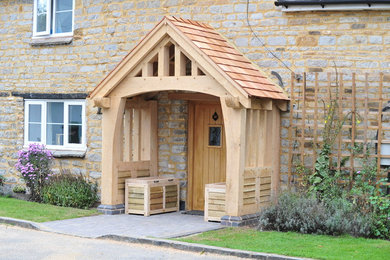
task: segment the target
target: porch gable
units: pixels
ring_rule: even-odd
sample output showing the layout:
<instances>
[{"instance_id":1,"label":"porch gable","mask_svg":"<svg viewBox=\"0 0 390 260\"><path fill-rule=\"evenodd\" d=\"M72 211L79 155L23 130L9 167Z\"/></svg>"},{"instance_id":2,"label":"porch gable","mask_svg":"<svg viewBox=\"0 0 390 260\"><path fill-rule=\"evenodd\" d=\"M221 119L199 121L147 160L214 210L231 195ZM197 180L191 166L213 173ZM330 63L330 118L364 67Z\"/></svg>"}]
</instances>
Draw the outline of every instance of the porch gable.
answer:
<instances>
[{"instance_id":1,"label":"porch gable","mask_svg":"<svg viewBox=\"0 0 390 260\"><path fill-rule=\"evenodd\" d=\"M126 79L132 78L173 77L179 78L186 77L201 77L207 75L219 83L225 91L215 94L220 97L224 95L236 98L243 107L251 108L251 97L265 99L271 99L285 101L289 99L283 90L262 73L258 67L246 58L215 30L205 24L179 18L167 16L163 18L117 66L114 70L110 72L91 93L89 97L94 100L95 106L101 106L102 100L107 97Z\"/></svg>"}]
</instances>

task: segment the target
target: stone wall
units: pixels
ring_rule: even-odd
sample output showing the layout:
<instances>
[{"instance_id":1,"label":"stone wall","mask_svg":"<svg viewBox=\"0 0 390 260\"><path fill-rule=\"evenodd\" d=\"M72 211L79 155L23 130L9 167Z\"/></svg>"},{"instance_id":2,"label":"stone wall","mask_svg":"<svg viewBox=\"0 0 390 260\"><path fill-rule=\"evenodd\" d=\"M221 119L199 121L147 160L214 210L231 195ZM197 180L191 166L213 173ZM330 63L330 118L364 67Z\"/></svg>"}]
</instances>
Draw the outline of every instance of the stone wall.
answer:
<instances>
[{"instance_id":1,"label":"stone wall","mask_svg":"<svg viewBox=\"0 0 390 260\"><path fill-rule=\"evenodd\" d=\"M188 127L188 105L187 101L179 100L174 100L168 99L168 92L164 92L158 95L158 143L159 147L158 152L158 169L159 175L176 178L180 179L180 201L186 201L187 189L187 151Z\"/></svg>"},{"instance_id":2,"label":"stone wall","mask_svg":"<svg viewBox=\"0 0 390 260\"><path fill-rule=\"evenodd\" d=\"M164 15L173 15L208 23L219 31L250 59L270 75L273 70L282 76L284 86L289 86L290 70L300 74L304 71L317 72L333 71L334 63L343 72L371 73L390 72L390 11L310 12L284 13L274 6L274 0L251 0L247 10L251 27L246 23L247 9L246 0L156 0L144 1L114 0L75 0L75 28L73 40L70 44L53 46L31 46L33 0L1 0L0 5L0 124L1 131L0 146L0 174L5 175L10 183L19 182L13 167L17 152L23 146L23 99L12 96L12 92L59 93L89 93L107 74ZM62 159L62 165L96 179L100 180L101 142L100 115L96 115L97 109L88 103L87 112L87 135L88 150L85 159ZM169 131L160 127L160 172L172 174L173 169L177 169L177 173L184 182L186 170L180 161L176 162L173 155L166 161L167 156L162 149L176 150L181 157L186 155L181 151L183 143L178 146L171 137L167 139L164 135ZM288 67L287 69L273 54L280 58ZM170 124L180 124L186 121L177 120ZM160 109L166 106L160 102Z\"/></svg>"},{"instance_id":3,"label":"stone wall","mask_svg":"<svg viewBox=\"0 0 390 260\"><path fill-rule=\"evenodd\" d=\"M24 141L23 136L23 131L18 129L23 129L24 124L23 115L23 99L10 96L4 92L0 97L1 102L0 106L0 175L6 176L6 183L11 183L13 184L19 182L16 169L14 167L17 158L17 154L14 147L21 147ZM9 193L12 187L6 184L3 188L6 193Z\"/></svg>"}]
</instances>

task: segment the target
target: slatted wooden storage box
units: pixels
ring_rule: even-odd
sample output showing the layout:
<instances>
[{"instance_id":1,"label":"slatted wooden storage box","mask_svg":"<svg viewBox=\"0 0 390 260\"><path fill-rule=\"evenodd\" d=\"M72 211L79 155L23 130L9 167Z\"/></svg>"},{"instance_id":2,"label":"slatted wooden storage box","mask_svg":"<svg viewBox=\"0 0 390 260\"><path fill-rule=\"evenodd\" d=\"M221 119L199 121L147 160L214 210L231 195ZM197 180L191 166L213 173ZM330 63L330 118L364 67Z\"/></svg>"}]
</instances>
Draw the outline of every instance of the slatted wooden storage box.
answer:
<instances>
[{"instance_id":1,"label":"slatted wooden storage box","mask_svg":"<svg viewBox=\"0 0 390 260\"><path fill-rule=\"evenodd\" d=\"M259 178L259 198L260 208L262 208L269 205L271 201L271 174L272 170L268 168L265 168L262 172L258 178Z\"/></svg>"},{"instance_id":2,"label":"slatted wooden storage box","mask_svg":"<svg viewBox=\"0 0 390 260\"><path fill-rule=\"evenodd\" d=\"M125 190L125 210L126 214L132 213L133 214L142 214L146 216L159 213L177 211L179 210L179 180L177 179L162 177L147 177L143 178L134 178L126 179Z\"/></svg>"},{"instance_id":3,"label":"slatted wooden storage box","mask_svg":"<svg viewBox=\"0 0 390 260\"><path fill-rule=\"evenodd\" d=\"M225 204L226 198L225 200L226 194L226 183L214 183L212 184L206 184L205 187L205 202L204 217L205 221L221 221L221 217L225 215L226 208Z\"/></svg>"}]
</instances>

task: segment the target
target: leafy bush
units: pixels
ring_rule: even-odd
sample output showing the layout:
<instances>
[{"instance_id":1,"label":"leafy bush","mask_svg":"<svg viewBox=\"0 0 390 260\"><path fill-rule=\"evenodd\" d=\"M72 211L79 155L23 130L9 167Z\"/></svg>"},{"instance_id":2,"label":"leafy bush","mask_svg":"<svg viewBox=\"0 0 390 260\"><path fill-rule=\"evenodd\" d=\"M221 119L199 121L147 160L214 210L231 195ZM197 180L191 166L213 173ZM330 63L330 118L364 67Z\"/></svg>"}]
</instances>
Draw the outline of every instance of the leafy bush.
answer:
<instances>
[{"instance_id":1,"label":"leafy bush","mask_svg":"<svg viewBox=\"0 0 390 260\"><path fill-rule=\"evenodd\" d=\"M362 236L367 237L371 236L371 228L373 220L371 214L363 215L356 211L352 204L343 198L333 200L326 204L320 201L314 196L306 196L299 193L285 192L279 197L278 202L262 211L259 221L259 229L264 230L291 231L309 234L318 234L333 235L350 234L354 236Z\"/></svg>"},{"instance_id":2,"label":"leafy bush","mask_svg":"<svg viewBox=\"0 0 390 260\"><path fill-rule=\"evenodd\" d=\"M345 198L340 198L329 201L325 204L327 215L325 225L326 234L333 235L349 234L357 237L373 237L372 231L373 215L370 211L364 214L354 205L350 201Z\"/></svg>"},{"instance_id":3,"label":"leafy bush","mask_svg":"<svg viewBox=\"0 0 390 260\"><path fill-rule=\"evenodd\" d=\"M62 171L59 175L54 175L50 178L50 182L43 189L42 194L42 198L43 202L55 205L67 207L84 208L91 208L98 199L97 192L97 185L88 181L81 175L73 175L68 171Z\"/></svg>"},{"instance_id":4,"label":"leafy bush","mask_svg":"<svg viewBox=\"0 0 390 260\"><path fill-rule=\"evenodd\" d=\"M53 158L51 151L46 150L44 145L38 144L30 144L28 150L20 150L18 153L18 160L15 166L16 168L21 174L26 184L30 191L30 200L39 202L42 200L41 197L42 189L48 181L48 180L51 175L51 165Z\"/></svg>"},{"instance_id":5,"label":"leafy bush","mask_svg":"<svg viewBox=\"0 0 390 260\"><path fill-rule=\"evenodd\" d=\"M305 198L300 196L296 193L283 193L279 198L277 203L262 211L260 218L260 228L264 230L274 230L286 232L287 231L294 231L304 233L313 233L323 231L323 224L325 221L325 209L322 203L318 203L316 199L312 197Z\"/></svg>"},{"instance_id":6,"label":"leafy bush","mask_svg":"<svg viewBox=\"0 0 390 260\"><path fill-rule=\"evenodd\" d=\"M15 187L14 185L13 192L16 193L26 193L26 189L22 186L16 185Z\"/></svg>"},{"instance_id":7,"label":"leafy bush","mask_svg":"<svg viewBox=\"0 0 390 260\"><path fill-rule=\"evenodd\" d=\"M374 196L370 197L370 202L373 207L374 216L373 217L373 225L372 227L373 231L373 235L376 237L386 239L390 239L390 197L388 194L386 197L382 196Z\"/></svg>"},{"instance_id":8,"label":"leafy bush","mask_svg":"<svg viewBox=\"0 0 390 260\"><path fill-rule=\"evenodd\" d=\"M309 169L307 176L303 176L305 181L304 186L310 194L315 194L318 199L326 201L336 199L344 196L348 189L348 185L350 181L350 175L348 171L336 170L337 166L337 162L331 163L330 154L331 156L331 148L328 143L324 143L322 149L320 150L315 163L314 172ZM340 168L344 167L349 158L345 156L340 162Z\"/></svg>"},{"instance_id":9,"label":"leafy bush","mask_svg":"<svg viewBox=\"0 0 390 260\"><path fill-rule=\"evenodd\" d=\"M348 193L348 198L362 214L370 214L372 217L372 236L386 239L390 239L390 195L386 194L385 190L380 188L380 183L386 183L387 179L377 180L377 160L370 160L368 156L364 156L362 164L362 169L354 173L354 177L351 190Z\"/></svg>"},{"instance_id":10,"label":"leafy bush","mask_svg":"<svg viewBox=\"0 0 390 260\"><path fill-rule=\"evenodd\" d=\"M5 181L5 179L1 174L0 176L0 186L3 186Z\"/></svg>"}]
</instances>

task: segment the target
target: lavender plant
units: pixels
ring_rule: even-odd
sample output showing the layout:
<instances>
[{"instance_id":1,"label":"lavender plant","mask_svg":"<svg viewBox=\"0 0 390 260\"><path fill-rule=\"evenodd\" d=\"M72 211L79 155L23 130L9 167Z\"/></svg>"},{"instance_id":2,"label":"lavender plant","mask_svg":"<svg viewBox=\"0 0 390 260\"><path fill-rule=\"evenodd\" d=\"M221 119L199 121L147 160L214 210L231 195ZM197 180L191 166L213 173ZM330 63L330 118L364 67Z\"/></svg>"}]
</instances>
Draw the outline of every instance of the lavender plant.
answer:
<instances>
[{"instance_id":1,"label":"lavender plant","mask_svg":"<svg viewBox=\"0 0 390 260\"><path fill-rule=\"evenodd\" d=\"M22 177L30 191L30 200L40 202L42 199L42 190L44 186L48 181L49 177L52 175L51 166L53 160L53 156L51 152L44 147L46 146L39 144L30 144L27 150L20 150L18 153L18 160L15 166L17 170L21 173Z\"/></svg>"}]
</instances>

